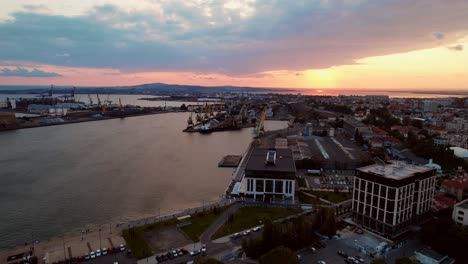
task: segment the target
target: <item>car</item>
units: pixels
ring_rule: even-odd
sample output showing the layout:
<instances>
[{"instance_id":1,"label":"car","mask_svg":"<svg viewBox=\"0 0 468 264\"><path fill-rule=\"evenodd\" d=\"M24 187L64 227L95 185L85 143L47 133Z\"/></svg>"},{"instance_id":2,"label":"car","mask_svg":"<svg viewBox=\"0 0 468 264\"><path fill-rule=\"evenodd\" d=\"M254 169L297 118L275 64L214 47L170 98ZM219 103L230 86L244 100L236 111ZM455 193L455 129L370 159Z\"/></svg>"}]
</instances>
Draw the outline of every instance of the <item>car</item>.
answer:
<instances>
[{"instance_id":1,"label":"car","mask_svg":"<svg viewBox=\"0 0 468 264\"><path fill-rule=\"evenodd\" d=\"M231 235L231 238L235 238L234 239L239 237L242 235L238 233L235 233Z\"/></svg>"},{"instance_id":2,"label":"car","mask_svg":"<svg viewBox=\"0 0 468 264\"><path fill-rule=\"evenodd\" d=\"M355 259L357 258L352 257L348 257L348 260L352 262L351 263L357 264L360 263L359 260Z\"/></svg>"},{"instance_id":3,"label":"car","mask_svg":"<svg viewBox=\"0 0 468 264\"><path fill-rule=\"evenodd\" d=\"M184 254L181 249L178 249L176 250L178 255L180 256L184 256L182 255Z\"/></svg>"},{"instance_id":4,"label":"car","mask_svg":"<svg viewBox=\"0 0 468 264\"><path fill-rule=\"evenodd\" d=\"M89 254L86 254L84 257L85 260L90 260L90 258L91 258Z\"/></svg>"},{"instance_id":5,"label":"car","mask_svg":"<svg viewBox=\"0 0 468 264\"><path fill-rule=\"evenodd\" d=\"M110 254L114 253L113 250L112 246L111 248L110 246L107 250L108 254Z\"/></svg>"},{"instance_id":6,"label":"car","mask_svg":"<svg viewBox=\"0 0 468 264\"><path fill-rule=\"evenodd\" d=\"M359 256L355 256L354 258L358 261L362 263L364 262L364 259L363 258Z\"/></svg>"},{"instance_id":7,"label":"car","mask_svg":"<svg viewBox=\"0 0 468 264\"><path fill-rule=\"evenodd\" d=\"M120 250L121 252L125 251L125 247L122 243L120 246Z\"/></svg>"},{"instance_id":8,"label":"car","mask_svg":"<svg viewBox=\"0 0 468 264\"><path fill-rule=\"evenodd\" d=\"M190 252L190 256L195 256L200 254L200 251L199 250L195 250Z\"/></svg>"},{"instance_id":9,"label":"car","mask_svg":"<svg viewBox=\"0 0 468 264\"><path fill-rule=\"evenodd\" d=\"M311 253L316 253L317 249L316 251L316 248L312 247L309 249L313 252Z\"/></svg>"},{"instance_id":10,"label":"car","mask_svg":"<svg viewBox=\"0 0 468 264\"><path fill-rule=\"evenodd\" d=\"M91 251L90 253L90 257L91 259L95 259L96 257L95 252Z\"/></svg>"},{"instance_id":11,"label":"car","mask_svg":"<svg viewBox=\"0 0 468 264\"><path fill-rule=\"evenodd\" d=\"M119 264L119 262L118 261L114 261L113 264Z\"/></svg>"},{"instance_id":12,"label":"car","mask_svg":"<svg viewBox=\"0 0 468 264\"><path fill-rule=\"evenodd\" d=\"M256 232L257 232L263 229L261 228L263 227L259 226L252 229L254 230L251 231Z\"/></svg>"},{"instance_id":13,"label":"car","mask_svg":"<svg viewBox=\"0 0 468 264\"><path fill-rule=\"evenodd\" d=\"M297 253L297 258L299 261L303 259L302 255L298 254Z\"/></svg>"},{"instance_id":14,"label":"car","mask_svg":"<svg viewBox=\"0 0 468 264\"><path fill-rule=\"evenodd\" d=\"M343 251L339 250L338 249L337 254L345 258L347 258L347 254Z\"/></svg>"},{"instance_id":15,"label":"car","mask_svg":"<svg viewBox=\"0 0 468 264\"><path fill-rule=\"evenodd\" d=\"M206 244L202 244L201 251L203 253L207 251Z\"/></svg>"},{"instance_id":16,"label":"car","mask_svg":"<svg viewBox=\"0 0 468 264\"><path fill-rule=\"evenodd\" d=\"M326 264L326 262L322 260L320 260L316 263L321 264Z\"/></svg>"},{"instance_id":17,"label":"car","mask_svg":"<svg viewBox=\"0 0 468 264\"><path fill-rule=\"evenodd\" d=\"M107 255L108 253L107 248L103 248L102 251L102 255Z\"/></svg>"},{"instance_id":18,"label":"car","mask_svg":"<svg viewBox=\"0 0 468 264\"><path fill-rule=\"evenodd\" d=\"M186 249L182 248L181 250L183 254L188 254L189 253Z\"/></svg>"},{"instance_id":19,"label":"car","mask_svg":"<svg viewBox=\"0 0 468 264\"><path fill-rule=\"evenodd\" d=\"M178 254L176 250L172 250L172 252L171 252L174 257L178 257Z\"/></svg>"},{"instance_id":20,"label":"car","mask_svg":"<svg viewBox=\"0 0 468 264\"><path fill-rule=\"evenodd\" d=\"M102 250L98 249L96 251L96 257L102 256L101 255L101 251Z\"/></svg>"}]
</instances>

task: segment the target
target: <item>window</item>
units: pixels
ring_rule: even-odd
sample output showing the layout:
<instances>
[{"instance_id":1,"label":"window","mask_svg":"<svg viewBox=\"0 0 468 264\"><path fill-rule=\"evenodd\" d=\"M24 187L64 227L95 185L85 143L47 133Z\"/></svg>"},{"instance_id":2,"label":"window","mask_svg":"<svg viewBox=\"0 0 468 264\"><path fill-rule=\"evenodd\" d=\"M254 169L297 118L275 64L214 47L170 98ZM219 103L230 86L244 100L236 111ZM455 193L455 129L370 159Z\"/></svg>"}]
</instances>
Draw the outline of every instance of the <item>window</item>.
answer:
<instances>
[{"instance_id":1,"label":"window","mask_svg":"<svg viewBox=\"0 0 468 264\"><path fill-rule=\"evenodd\" d=\"M265 192L269 192L269 193L273 192L273 180L266 180L265 183L266 184L265 188Z\"/></svg>"},{"instance_id":2,"label":"window","mask_svg":"<svg viewBox=\"0 0 468 264\"><path fill-rule=\"evenodd\" d=\"M396 192L394 188L389 188L388 195L388 199L390 199L394 200L395 198L395 196Z\"/></svg>"},{"instance_id":3,"label":"window","mask_svg":"<svg viewBox=\"0 0 468 264\"><path fill-rule=\"evenodd\" d=\"M256 182L256 192L264 192L264 180L261 180L257 179Z\"/></svg>"},{"instance_id":4,"label":"window","mask_svg":"<svg viewBox=\"0 0 468 264\"><path fill-rule=\"evenodd\" d=\"M381 186L380 191L380 196L385 197L386 197L387 187L385 186Z\"/></svg>"},{"instance_id":5,"label":"window","mask_svg":"<svg viewBox=\"0 0 468 264\"><path fill-rule=\"evenodd\" d=\"M460 221L463 221L463 217L460 216L456 218Z\"/></svg>"},{"instance_id":6,"label":"window","mask_svg":"<svg viewBox=\"0 0 468 264\"><path fill-rule=\"evenodd\" d=\"M367 187L367 192L370 193L372 192L373 183L372 182L368 182Z\"/></svg>"},{"instance_id":7,"label":"window","mask_svg":"<svg viewBox=\"0 0 468 264\"><path fill-rule=\"evenodd\" d=\"M458 211L458 214L463 215L464 215L464 211L460 211L462 210Z\"/></svg>"},{"instance_id":8,"label":"window","mask_svg":"<svg viewBox=\"0 0 468 264\"><path fill-rule=\"evenodd\" d=\"M275 182L275 192L278 193L283 193L283 181L279 180Z\"/></svg>"}]
</instances>

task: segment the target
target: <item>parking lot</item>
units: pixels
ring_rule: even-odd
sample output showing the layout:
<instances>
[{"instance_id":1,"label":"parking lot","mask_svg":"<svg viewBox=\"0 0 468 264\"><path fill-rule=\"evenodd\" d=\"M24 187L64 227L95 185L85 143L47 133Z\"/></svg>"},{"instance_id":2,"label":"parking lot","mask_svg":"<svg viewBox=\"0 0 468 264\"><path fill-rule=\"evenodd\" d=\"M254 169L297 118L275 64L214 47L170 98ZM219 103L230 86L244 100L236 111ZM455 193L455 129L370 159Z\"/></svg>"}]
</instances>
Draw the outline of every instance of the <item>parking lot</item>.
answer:
<instances>
[{"instance_id":1,"label":"parking lot","mask_svg":"<svg viewBox=\"0 0 468 264\"><path fill-rule=\"evenodd\" d=\"M325 175L323 176L306 176L306 180L308 181L309 185L312 189L320 189L329 190L333 191L333 190L337 189L345 191L351 189L353 185L353 181L354 177L346 175L347 176L341 175Z\"/></svg>"},{"instance_id":2,"label":"parking lot","mask_svg":"<svg viewBox=\"0 0 468 264\"><path fill-rule=\"evenodd\" d=\"M384 242L390 242L365 231L363 234L358 234L349 229L345 228L345 229L338 231L339 237L334 239L322 241L327 247L319 248L317 246L313 246L316 250L315 254L310 248L297 252L302 258L301 263L317 263L321 260L328 264L329 263L345 263L345 258L337 253L341 251L348 256L362 258L363 262L357 261L354 263L370 263L372 258L360 252L356 247L356 243L374 248L378 246L379 243Z\"/></svg>"}]
</instances>

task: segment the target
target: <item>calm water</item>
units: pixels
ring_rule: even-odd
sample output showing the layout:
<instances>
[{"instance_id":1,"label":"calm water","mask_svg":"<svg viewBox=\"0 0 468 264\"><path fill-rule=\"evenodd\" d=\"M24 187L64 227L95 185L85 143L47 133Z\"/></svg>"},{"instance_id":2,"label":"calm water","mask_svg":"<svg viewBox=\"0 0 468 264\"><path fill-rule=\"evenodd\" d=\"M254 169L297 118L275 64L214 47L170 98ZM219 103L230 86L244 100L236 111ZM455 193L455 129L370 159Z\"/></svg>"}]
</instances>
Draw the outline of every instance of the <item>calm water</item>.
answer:
<instances>
[{"instance_id":1,"label":"calm water","mask_svg":"<svg viewBox=\"0 0 468 264\"><path fill-rule=\"evenodd\" d=\"M168 101L156 101L138 100L141 98L149 98L157 96L145 95L125 95L111 94L108 99L114 103L118 103L119 97L125 106L126 104L142 106L143 107L152 107L165 106L179 107L183 104L196 104L196 102L190 102ZM0 102L6 102L7 98L17 98L15 99L24 98L40 98L35 94L0 94ZM75 99L78 101L84 102L87 104L89 103L89 99L88 95L82 94L77 94ZM96 95L91 95L91 98L94 104L98 103ZM107 95L100 95L100 99L103 101L107 99ZM56 97L61 95L57 94Z\"/></svg>"},{"instance_id":2,"label":"calm water","mask_svg":"<svg viewBox=\"0 0 468 264\"><path fill-rule=\"evenodd\" d=\"M251 139L251 129L218 133L208 135L184 133L180 131L186 125L187 114L174 113L65 125L4 132L0 133L0 247L5 247L30 241L32 232L35 239L42 239L103 224L122 222L158 214L159 208L163 214L219 199L230 179L233 169L216 167L223 155L244 153ZM267 122L266 130L278 129L286 126L285 122Z\"/></svg>"}]
</instances>

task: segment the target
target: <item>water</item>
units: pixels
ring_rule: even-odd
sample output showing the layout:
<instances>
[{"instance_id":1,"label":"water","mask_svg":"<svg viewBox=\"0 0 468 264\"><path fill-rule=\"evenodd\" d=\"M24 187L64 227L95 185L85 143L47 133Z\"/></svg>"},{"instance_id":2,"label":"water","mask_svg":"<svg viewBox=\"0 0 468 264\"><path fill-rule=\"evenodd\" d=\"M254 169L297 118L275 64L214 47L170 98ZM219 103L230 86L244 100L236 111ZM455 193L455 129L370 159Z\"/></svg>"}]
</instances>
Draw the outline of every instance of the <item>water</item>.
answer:
<instances>
[{"instance_id":1,"label":"water","mask_svg":"<svg viewBox=\"0 0 468 264\"><path fill-rule=\"evenodd\" d=\"M243 154L251 140L252 129L214 133L208 135L180 132L186 123L187 113L171 113L48 127L0 132L0 248L30 241L32 236L40 240L59 235L65 232L74 232L101 224L113 224L155 215L177 211L219 199L230 180L233 169L216 167L219 160L226 154ZM286 123L268 121L265 126L267 130L286 127Z\"/></svg>"},{"instance_id":2,"label":"water","mask_svg":"<svg viewBox=\"0 0 468 264\"><path fill-rule=\"evenodd\" d=\"M183 104L198 104L195 102L190 102L168 101L158 101L138 100L141 98L152 98L157 96L147 95L128 95L110 94L108 99L117 105L120 97L122 104L126 105L126 104L142 106L143 107L162 107L166 106L171 107L179 107ZM7 98L17 98L15 99L24 98L39 98L37 94L0 94L0 103L6 102ZM89 104L89 98L87 94L77 94L75 97L76 100ZM97 104L98 100L96 95L91 95L91 98L94 104ZM100 95L101 102L107 99L107 95ZM54 96L61 96L61 94L54 94Z\"/></svg>"}]
</instances>

